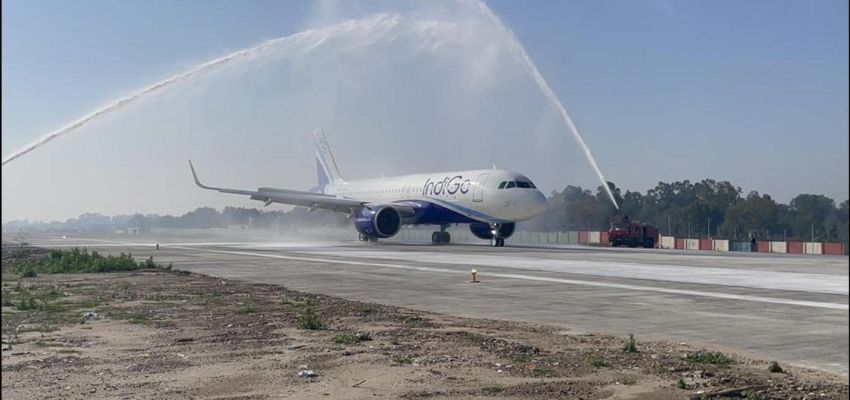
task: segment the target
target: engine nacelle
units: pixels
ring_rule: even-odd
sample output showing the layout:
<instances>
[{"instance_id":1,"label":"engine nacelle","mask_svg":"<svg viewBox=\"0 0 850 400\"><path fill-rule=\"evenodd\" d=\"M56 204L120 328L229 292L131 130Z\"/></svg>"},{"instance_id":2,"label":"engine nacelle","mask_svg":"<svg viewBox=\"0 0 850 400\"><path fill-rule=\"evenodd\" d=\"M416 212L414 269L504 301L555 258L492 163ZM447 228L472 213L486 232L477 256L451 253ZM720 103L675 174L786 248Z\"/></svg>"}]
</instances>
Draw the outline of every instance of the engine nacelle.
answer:
<instances>
[{"instance_id":1,"label":"engine nacelle","mask_svg":"<svg viewBox=\"0 0 850 400\"><path fill-rule=\"evenodd\" d=\"M470 225L470 229L473 235L480 239L493 239L493 234L490 225L485 223L474 223ZM497 234L501 238L508 238L514 233L515 227L515 223L504 223L499 226Z\"/></svg>"},{"instance_id":2,"label":"engine nacelle","mask_svg":"<svg viewBox=\"0 0 850 400\"><path fill-rule=\"evenodd\" d=\"M369 237L388 238L397 234L401 226L401 217L399 212L393 206L378 206L373 208L366 207L362 207L357 213L355 224L357 231Z\"/></svg>"}]
</instances>

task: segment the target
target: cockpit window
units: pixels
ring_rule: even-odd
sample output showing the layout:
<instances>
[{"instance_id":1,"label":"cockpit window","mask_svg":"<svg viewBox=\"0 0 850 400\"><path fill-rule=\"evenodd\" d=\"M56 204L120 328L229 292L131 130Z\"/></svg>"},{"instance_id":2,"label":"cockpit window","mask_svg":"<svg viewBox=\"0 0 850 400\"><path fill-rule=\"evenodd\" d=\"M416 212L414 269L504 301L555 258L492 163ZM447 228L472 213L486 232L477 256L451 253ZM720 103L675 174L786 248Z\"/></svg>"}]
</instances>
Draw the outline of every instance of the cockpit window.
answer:
<instances>
[{"instance_id":1,"label":"cockpit window","mask_svg":"<svg viewBox=\"0 0 850 400\"><path fill-rule=\"evenodd\" d=\"M507 189L516 187L516 182L512 181L511 181L507 183L506 187Z\"/></svg>"},{"instance_id":2,"label":"cockpit window","mask_svg":"<svg viewBox=\"0 0 850 400\"><path fill-rule=\"evenodd\" d=\"M520 188L530 189L531 187L531 186L530 182L522 181L516 181L516 186Z\"/></svg>"},{"instance_id":3,"label":"cockpit window","mask_svg":"<svg viewBox=\"0 0 850 400\"><path fill-rule=\"evenodd\" d=\"M507 183L507 181L503 181L499 184L498 189L504 189Z\"/></svg>"}]
</instances>

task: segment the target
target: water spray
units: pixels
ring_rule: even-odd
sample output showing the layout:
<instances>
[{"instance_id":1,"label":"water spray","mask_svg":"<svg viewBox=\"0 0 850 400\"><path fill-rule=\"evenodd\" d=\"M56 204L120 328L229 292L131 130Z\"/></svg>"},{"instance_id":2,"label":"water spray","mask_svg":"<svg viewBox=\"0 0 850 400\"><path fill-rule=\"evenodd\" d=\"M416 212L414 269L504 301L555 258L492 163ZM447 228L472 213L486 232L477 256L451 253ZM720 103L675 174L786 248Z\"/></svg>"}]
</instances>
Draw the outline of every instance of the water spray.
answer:
<instances>
[{"instance_id":1,"label":"water spray","mask_svg":"<svg viewBox=\"0 0 850 400\"><path fill-rule=\"evenodd\" d=\"M182 73L172 76L152 85L142 88L127 96L118 99L68 124L40 137L33 142L14 152L2 160L3 166L59 137L72 132L86 125L97 118L122 108L145 96L179 83L238 59L255 55L285 43L307 42L307 50L313 49L326 41L330 37L359 28L371 29L382 23L396 24L397 20L389 17L385 14L379 14L372 17L348 21L321 29L311 29L287 36L266 41L258 45L231 53L225 56L206 62Z\"/></svg>"},{"instance_id":2,"label":"water spray","mask_svg":"<svg viewBox=\"0 0 850 400\"><path fill-rule=\"evenodd\" d=\"M606 179L597 164L592 154L590 149L584 140L577 127L560 100L543 77L515 34L505 25L501 21L482 0L473 0L479 11L494 23L498 27L502 29L508 38L508 42L509 49L520 61L527 69L533 79L544 95L556 108L572 134L580 146L596 174L608 196L616 209L619 209L618 205L614 196L609 187Z\"/></svg>"}]
</instances>

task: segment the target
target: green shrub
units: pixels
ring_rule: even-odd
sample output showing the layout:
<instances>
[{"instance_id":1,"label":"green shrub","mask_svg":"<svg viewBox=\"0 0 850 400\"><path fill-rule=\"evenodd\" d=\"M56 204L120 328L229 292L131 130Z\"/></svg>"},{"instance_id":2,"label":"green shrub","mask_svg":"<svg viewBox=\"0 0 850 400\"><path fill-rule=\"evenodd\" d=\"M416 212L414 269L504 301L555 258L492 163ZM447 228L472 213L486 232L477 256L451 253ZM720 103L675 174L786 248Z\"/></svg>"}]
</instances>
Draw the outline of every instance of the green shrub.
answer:
<instances>
[{"instance_id":1,"label":"green shrub","mask_svg":"<svg viewBox=\"0 0 850 400\"><path fill-rule=\"evenodd\" d=\"M345 344L349 345L359 343L359 339L357 335L353 334L336 334L332 339L333 342L337 344Z\"/></svg>"},{"instance_id":2,"label":"green shrub","mask_svg":"<svg viewBox=\"0 0 850 400\"><path fill-rule=\"evenodd\" d=\"M629 338L627 342L623 347L623 351L627 353L637 353L638 351L636 347L636 343L633 334L629 334Z\"/></svg>"},{"instance_id":3,"label":"green shrub","mask_svg":"<svg viewBox=\"0 0 850 400\"><path fill-rule=\"evenodd\" d=\"M499 393L503 391L504 391L504 387L499 385L493 385L491 386L487 386L481 389L486 393L484 394L493 395Z\"/></svg>"},{"instance_id":4,"label":"green shrub","mask_svg":"<svg viewBox=\"0 0 850 400\"><path fill-rule=\"evenodd\" d=\"M15 305L15 309L23 311L32 310L39 308L34 297L29 296L25 296L21 298L19 303Z\"/></svg>"},{"instance_id":5,"label":"green shrub","mask_svg":"<svg viewBox=\"0 0 850 400\"><path fill-rule=\"evenodd\" d=\"M301 329L310 330L319 330L324 329L324 325L315 311L315 307L312 301L307 301L304 305L302 312L298 319L298 325Z\"/></svg>"},{"instance_id":6,"label":"green shrub","mask_svg":"<svg viewBox=\"0 0 850 400\"><path fill-rule=\"evenodd\" d=\"M781 373L785 372L783 370L776 361L772 361L769 363L768 370L771 373Z\"/></svg>"},{"instance_id":7,"label":"green shrub","mask_svg":"<svg viewBox=\"0 0 850 400\"><path fill-rule=\"evenodd\" d=\"M735 361L733 359L720 352L705 352L702 351L686 355L686 360L693 363L707 364L718 365L727 365L732 363Z\"/></svg>"},{"instance_id":8,"label":"green shrub","mask_svg":"<svg viewBox=\"0 0 850 400\"><path fill-rule=\"evenodd\" d=\"M21 269L20 276L23 278L29 278L36 277L37 275L35 268L31 265L27 265L22 268Z\"/></svg>"},{"instance_id":9,"label":"green shrub","mask_svg":"<svg viewBox=\"0 0 850 400\"><path fill-rule=\"evenodd\" d=\"M531 354L527 353L521 353L517 354L512 357L512 361L515 363L526 363L532 360L535 357Z\"/></svg>"},{"instance_id":10,"label":"green shrub","mask_svg":"<svg viewBox=\"0 0 850 400\"><path fill-rule=\"evenodd\" d=\"M258 311L257 307L251 306L242 306L237 309L237 313L243 314L247 314L254 313Z\"/></svg>"},{"instance_id":11,"label":"green shrub","mask_svg":"<svg viewBox=\"0 0 850 400\"><path fill-rule=\"evenodd\" d=\"M676 383L676 387L679 389L685 389L688 387L682 378L679 378Z\"/></svg>"},{"instance_id":12,"label":"green shrub","mask_svg":"<svg viewBox=\"0 0 850 400\"><path fill-rule=\"evenodd\" d=\"M592 366L596 368L605 367L609 366L608 362L605 359L600 353L594 352L587 357L587 363Z\"/></svg>"},{"instance_id":13,"label":"green shrub","mask_svg":"<svg viewBox=\"0 0 850 400\"><path fill-rule=\"evenodd\" d=\"M118 256L103 256L93 250L90 254L87 249L74 248L66 250L51 250L46 256L41 259L25 263L17 269L22 273L30 270L40 273L85 273L127 271L135 270L141 267L146 267L153 263L152 257L142 263L136 263L131 254L122 253Z\"/></svg>"}]
</instances>

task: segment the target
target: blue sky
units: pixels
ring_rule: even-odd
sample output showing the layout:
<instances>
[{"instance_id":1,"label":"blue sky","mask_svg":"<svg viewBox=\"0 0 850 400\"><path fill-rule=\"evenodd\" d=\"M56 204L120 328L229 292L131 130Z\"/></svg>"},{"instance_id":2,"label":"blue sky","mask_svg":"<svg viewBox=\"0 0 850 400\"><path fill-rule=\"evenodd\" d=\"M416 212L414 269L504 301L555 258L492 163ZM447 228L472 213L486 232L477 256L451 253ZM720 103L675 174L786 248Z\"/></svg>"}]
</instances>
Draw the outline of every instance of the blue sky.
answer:
<instances>
[{"instance_id":1,"label":"blue sky","mask_svg":"<svg viewBox=\"0 0 850 400\"><path fill-rule=\"evenodd\" d=\"M848 16L847 1L598 1L590 2L493 0L487 4L513 30L577 122L609 179L626 189L644 191L660 180L715 178L731 181L744 189L768 192L783 201L800 192L824 193L840 201L848 197ZM2 128L3 154L123 94L226 53L347 16L355 17L381 11L382 3L279 1L9 1L3 1ZM564 182L596 187L592 176L577 182Z\"/></svg>"}]
</instances>

